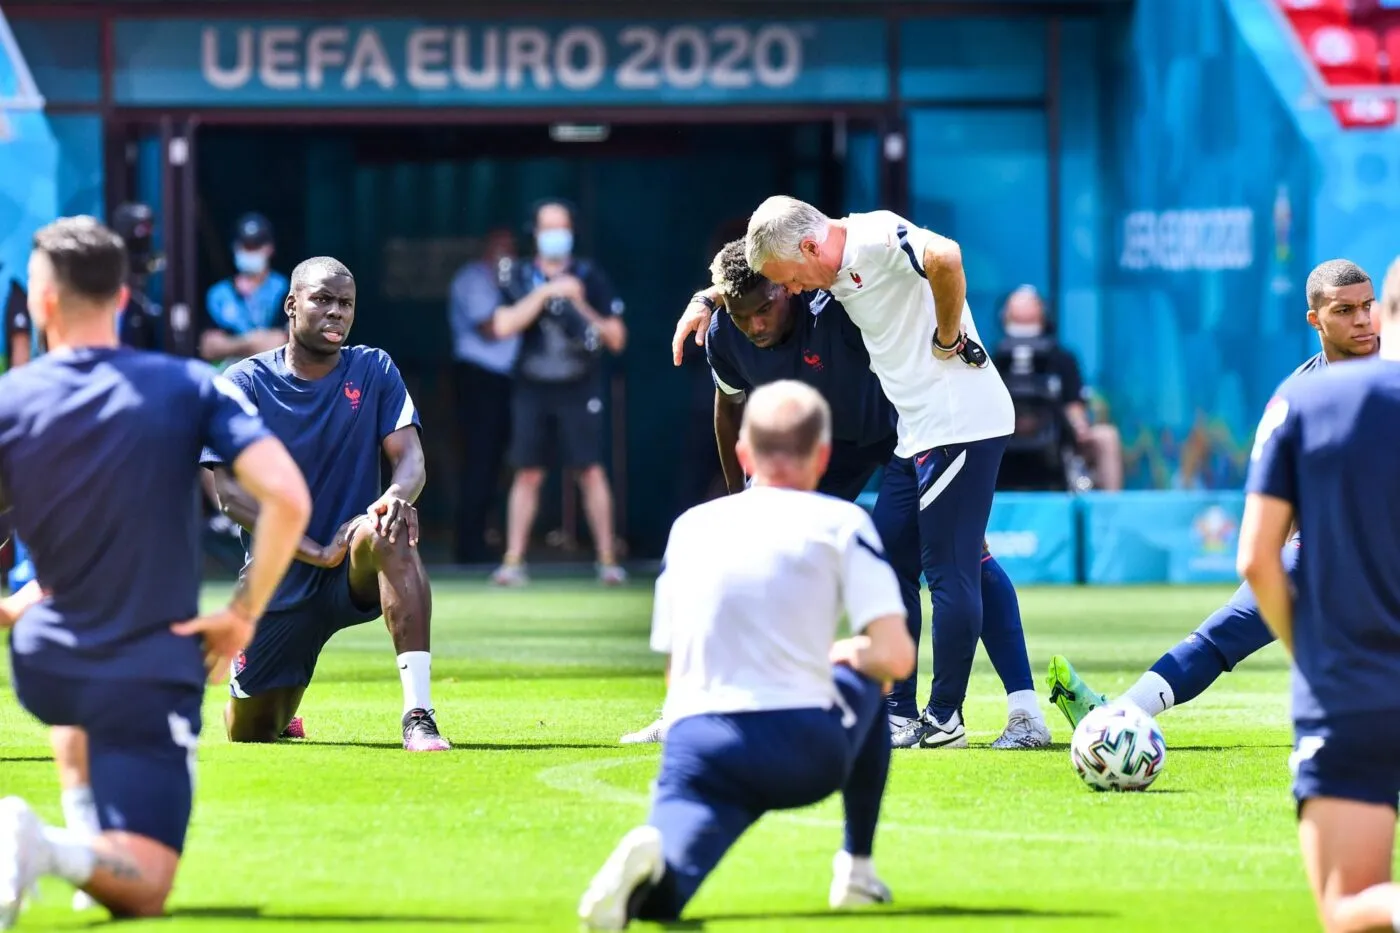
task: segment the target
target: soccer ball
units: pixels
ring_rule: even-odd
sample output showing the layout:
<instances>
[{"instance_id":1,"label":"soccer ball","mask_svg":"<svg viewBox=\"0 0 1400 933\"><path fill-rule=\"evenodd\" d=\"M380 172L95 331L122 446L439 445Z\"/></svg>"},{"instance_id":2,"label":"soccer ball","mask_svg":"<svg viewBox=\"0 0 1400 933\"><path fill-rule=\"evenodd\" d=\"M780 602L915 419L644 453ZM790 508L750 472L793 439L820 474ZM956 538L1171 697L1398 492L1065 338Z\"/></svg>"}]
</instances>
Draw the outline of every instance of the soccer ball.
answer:
<instances>
[{"instance_id":1,"label":"soccer ball","mask_svg":"<svg viewBox=\"0 0 1400 933\"><path fill-rule=\"evenodd\" d=\"M1088 713L1076 728L1070 743L1070 759L1077 773L1092 789L1099 790L1141 791L1150 786L1165 767L1166 747L1162 733L1152 717L1132 704L1099 706Z\"/></svg>"}]
</instances>

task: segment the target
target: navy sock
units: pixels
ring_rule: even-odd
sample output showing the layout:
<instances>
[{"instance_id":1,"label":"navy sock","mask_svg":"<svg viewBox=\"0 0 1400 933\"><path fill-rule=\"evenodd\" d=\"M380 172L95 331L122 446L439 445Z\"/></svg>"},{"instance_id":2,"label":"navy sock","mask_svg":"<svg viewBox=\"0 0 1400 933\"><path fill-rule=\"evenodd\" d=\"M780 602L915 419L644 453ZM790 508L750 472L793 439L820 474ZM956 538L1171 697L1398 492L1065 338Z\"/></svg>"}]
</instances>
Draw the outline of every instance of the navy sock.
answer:
<instances>
[{"instance_id":1,"label":"navy sock","mask_svg":"<svg viewBox=\"0 0 1400 933\"><path fill-rule=\"evenodd\" d=\"M982 562L981 585L983 608L982 644L1007 693L1032 690L1034 686L1027 651L1018 599L1014 586L1005 572L993 556L988 555Z\"/></svg>"},{"instance_id":2,"label":"navy sock","mask_svg":"<svg viewBox=\"0 0 1400 933\"><path fill-rule=\"evenodd\" d=\"M1151 671L1158 674L1171 686L1175 705L1183 704L1198 696L1227 670L1227 661L1215 646L1194 632L1166 653L1152 666Z\"/></svg>"}]
</instances>

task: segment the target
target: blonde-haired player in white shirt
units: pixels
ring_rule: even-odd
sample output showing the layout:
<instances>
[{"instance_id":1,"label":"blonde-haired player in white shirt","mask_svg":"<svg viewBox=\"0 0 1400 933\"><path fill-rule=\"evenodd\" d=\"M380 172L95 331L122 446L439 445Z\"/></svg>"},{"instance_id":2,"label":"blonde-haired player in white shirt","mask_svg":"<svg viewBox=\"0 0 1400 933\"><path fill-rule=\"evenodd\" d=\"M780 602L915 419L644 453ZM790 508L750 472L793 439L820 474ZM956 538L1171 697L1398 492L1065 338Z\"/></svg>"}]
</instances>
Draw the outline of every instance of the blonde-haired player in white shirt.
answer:
<instances>
[{"instance_id":1,"label":"blonde-haired player in white shirt","mask_svg":"<svg viewBox=\"0 0 1400 933\"><path fill-rule=\"evenodd\" d=\"M669 655L669 684L663 717L670 724L648 824L628 832L596 876L580 903L579 916L594 929L623 929L631 919L674 920L732 844L765 812L811 805L840 790L847 817L844 846L836 855L829 902L834 909L888 901L891 893L875 875L870 856L891 753L882 695L884 686L912 672L916 648L907 632L901 593L869 515L854 503L814 493L832 451L830 408L815 389L793 380L760 386L749 398L737 448L742 467L754 478L749 490L690 509L672 527L655 597L652 647ZM843 615L854 635L836 640Z\"/></svg>"}]
</instances>

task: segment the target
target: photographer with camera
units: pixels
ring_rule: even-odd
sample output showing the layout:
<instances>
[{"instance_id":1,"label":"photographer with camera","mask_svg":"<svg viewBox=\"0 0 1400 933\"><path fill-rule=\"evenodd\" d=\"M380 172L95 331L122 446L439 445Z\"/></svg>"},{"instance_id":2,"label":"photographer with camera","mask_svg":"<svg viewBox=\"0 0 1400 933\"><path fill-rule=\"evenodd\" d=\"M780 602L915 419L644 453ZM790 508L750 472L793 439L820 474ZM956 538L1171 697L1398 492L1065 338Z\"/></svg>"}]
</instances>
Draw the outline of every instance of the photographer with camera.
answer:
<instances>
[{"instance_id":1,"label":"photographer with camera","mask_svg":"<svg viewBox=\"0 0 1400 933\"><path fill-rule=\"evenodd\" d=\"M162 350L161 307L149 295L149 277L164 268L164 257L154 249L154 215L151 207L138 201L120 204L113 212L111 228L124 242L128 258L127 284L130 295L126 306L118 312L118 335L121 344L135 349Z\"/></svg>"},{"instance_id":2,"label":"photographer with camera","mask_svg":"<svg viewBox=\"0 0 1400 933\"><path fill-rule=\"evenodd\" d=\"M503 563L491 578L496 585L519 586L528 581L523 559L537 510L551 446L557 447L563 470L576 472L597 554L599 581L608 586L625 582L626 574L616 562L611 491L602 463L604 433L602 352L620 353L626 344L626 329L621 319L624 305L597 264L573 256L573 210L567 203L551 199L538 205L534 215L536 258L531 262L502 265L501 277L502 304L491 318L491 332L497 340L521 334L512 404L511 464L516 470L508 501L506 550Z\"/></svg>"}]
</instances>

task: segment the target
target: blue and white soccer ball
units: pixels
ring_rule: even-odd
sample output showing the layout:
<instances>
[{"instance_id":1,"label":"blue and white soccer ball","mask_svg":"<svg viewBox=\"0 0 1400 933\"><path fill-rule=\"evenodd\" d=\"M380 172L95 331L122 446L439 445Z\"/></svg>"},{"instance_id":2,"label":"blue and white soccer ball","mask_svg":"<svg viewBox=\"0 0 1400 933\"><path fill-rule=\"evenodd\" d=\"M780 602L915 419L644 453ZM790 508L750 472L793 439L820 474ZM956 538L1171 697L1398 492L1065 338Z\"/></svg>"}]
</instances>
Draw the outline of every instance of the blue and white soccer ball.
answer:
<instances>
[{"instance_id":1,"label":"blue and white soccer ball","mask_svg":"<svg viewBox=\"0 0 1400 933\"><path fill-rule=\"evenodd\" d=\"M1133 704L1100 706L1089 712L1076 728L1070 743L1070 759L1077 773L1092 789L1099 790L1140 791L1149 787L1165 767L1166 747L1162 733L1152 717Z\"/></svg>"}]
</instances>

